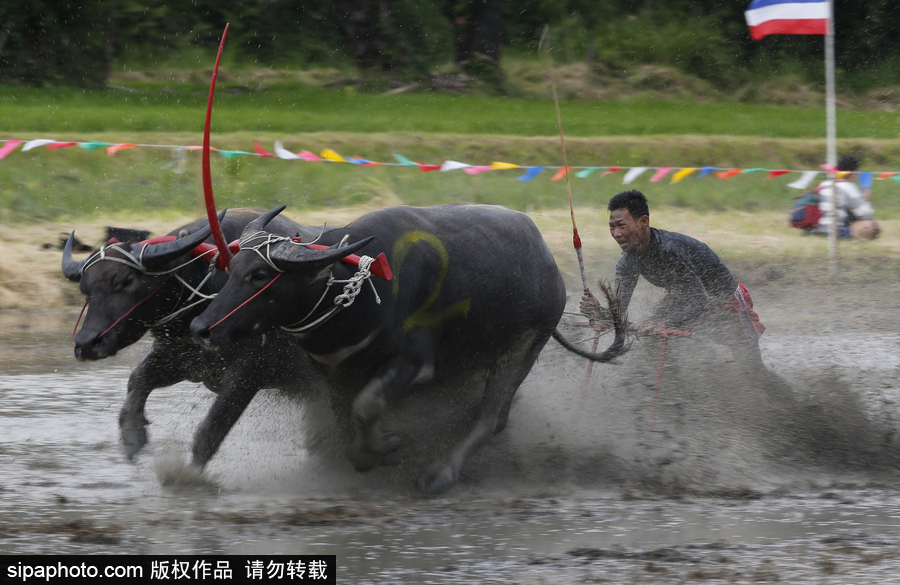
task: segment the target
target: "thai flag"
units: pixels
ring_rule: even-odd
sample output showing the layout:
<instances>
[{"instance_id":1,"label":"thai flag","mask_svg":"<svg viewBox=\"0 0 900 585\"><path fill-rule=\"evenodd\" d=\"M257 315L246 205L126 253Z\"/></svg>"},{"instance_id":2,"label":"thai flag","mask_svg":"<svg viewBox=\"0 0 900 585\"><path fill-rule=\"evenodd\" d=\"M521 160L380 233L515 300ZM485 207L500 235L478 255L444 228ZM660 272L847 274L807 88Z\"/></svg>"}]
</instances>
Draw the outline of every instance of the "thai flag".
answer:
<instances>
[{"instance_id":1,"label":"thai flag","mask_svg":"<svg viewBox=\"0 0 900 585\"><path fill-rule=\"evenodd\" d=\"M810 34L825 35L829 16L829 4L827 0L753 0L745 14L746 20L750 30L751 36L755 41L772 34Z\"/></svg>"}]
</instances>

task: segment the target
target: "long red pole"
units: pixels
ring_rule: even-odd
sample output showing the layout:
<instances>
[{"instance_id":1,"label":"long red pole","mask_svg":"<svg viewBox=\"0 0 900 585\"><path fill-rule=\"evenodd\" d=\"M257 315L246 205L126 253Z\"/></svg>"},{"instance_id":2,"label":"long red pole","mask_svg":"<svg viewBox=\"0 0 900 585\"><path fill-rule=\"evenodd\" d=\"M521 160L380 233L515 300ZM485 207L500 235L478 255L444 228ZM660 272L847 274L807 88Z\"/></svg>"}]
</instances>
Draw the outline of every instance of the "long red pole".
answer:
<instances>
[{"instance_id":1,"label":"long red pole","mask_svg":"<svg viewBox=\"0 0 900 585\"><path fill-rule=\"evenodd\" d=\"M232 256L218 220L214 199L211 181L210 158L210 130L214 91L221 57L230 23L227 23L224 29L212 75L209 94L204 132L202 155L202 177L207 213L215 244L220 253L217 265L223 270L227 268Z\"/></svg>"}]
</instances>

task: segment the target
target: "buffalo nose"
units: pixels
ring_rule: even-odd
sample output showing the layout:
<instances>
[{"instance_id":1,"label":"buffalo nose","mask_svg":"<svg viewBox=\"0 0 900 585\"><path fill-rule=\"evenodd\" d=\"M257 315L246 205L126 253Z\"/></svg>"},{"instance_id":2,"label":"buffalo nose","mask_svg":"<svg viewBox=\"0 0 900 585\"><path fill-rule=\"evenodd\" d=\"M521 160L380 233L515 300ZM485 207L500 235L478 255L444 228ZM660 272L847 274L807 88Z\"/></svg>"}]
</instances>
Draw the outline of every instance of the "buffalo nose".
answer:
<instances>
[{"instance_id":1,"label":"buffalo nose","mask_svg":"<svg viewBox=\"0 0 900 585\"><path fill-rule=\"evenodd\" d=\"M196 342L202 346L209 347L211 343L209 329L204 325L195 321L191 325L191 329L192 335Z\"/></svg>"}]
</instances>

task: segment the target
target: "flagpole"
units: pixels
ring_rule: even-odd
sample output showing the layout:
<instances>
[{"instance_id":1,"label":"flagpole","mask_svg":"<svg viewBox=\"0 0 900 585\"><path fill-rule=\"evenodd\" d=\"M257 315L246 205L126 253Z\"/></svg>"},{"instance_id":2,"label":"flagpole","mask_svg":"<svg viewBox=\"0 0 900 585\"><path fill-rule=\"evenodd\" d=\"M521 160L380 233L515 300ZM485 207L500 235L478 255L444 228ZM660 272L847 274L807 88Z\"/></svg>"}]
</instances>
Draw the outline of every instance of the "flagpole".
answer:
<instances>
[{"instance_id":1,"label":"flagpole","mask_svg":"<svg viewBox=\"0 0 900 585\"><path fill-rule=\"evenodd\" d=\"M826 101L827 135L827 161L829 168L834 169L837 164L836 137L836 104L834 56L835 52L834 41L834 19L833 0L828 0L828 14L826 26L825 45ZM832 203L829 213L831 222L828 237L829 267L832 274L836 274L838 262L837 252L838 232L838 215L837 211L838 199L838 191L835 183L836 177L835 173L829 172L828 177L832 182Z\"/></svg>"}]
</instances>

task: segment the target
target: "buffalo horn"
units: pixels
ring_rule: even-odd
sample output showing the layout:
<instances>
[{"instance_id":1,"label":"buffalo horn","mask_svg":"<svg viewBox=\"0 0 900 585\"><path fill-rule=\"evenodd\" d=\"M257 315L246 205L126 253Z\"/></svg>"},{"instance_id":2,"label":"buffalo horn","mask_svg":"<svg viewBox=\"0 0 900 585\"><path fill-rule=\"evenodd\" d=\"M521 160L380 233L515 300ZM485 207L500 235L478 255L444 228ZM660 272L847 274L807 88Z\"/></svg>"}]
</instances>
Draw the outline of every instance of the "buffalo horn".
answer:
<instances>
[{"instance_id":1,"label":"buffalo horn","mask_svg":"<svg viewBox=\"0 0 900 585\"><path fill-rule=\"evenodd\" d=\"M73 260L72 252L75 232L73 230L66 242L63 253L62 262L62 270L65 277L69 280L75 282L79 282L82 274L82 269L90 256L79 262Z\"/></svg>"},{"instance_id":2,"label":"buffalo horn","mask_svg":"<svg viewBox=\"0 0 900 585\"><path fill-rule=\"evenodd\" d=\"M241 240L242 240L257 232L263 231L266 226L270 221L284 210L286 206L281 206L263 214L246 225L242 233Z\"/></svg>"},{"instance_id":3,"label":"buffalo horn","mask_svg":"<svg viewBox=\"0 0 900 585\"><path fill-rule=\"evenodd\" d=\"M133 246L132 253L135 257L140 258L144 266L152 270L159 270L175 259L187 253L211 235L211 227L207 226L192 234L172 241L153 245L146 244ZM142 251L141 245L146 249Z\"/></svg>"},{"instance_id":4,"label":"buffalo horn","mask_svg":"<svg viewBox=\"0 0 900 585\"><path fill-rule=\"evenodd\" d=\"M324 250L316 250L300 246L293 246L281 245L271 252L271 258L277 268L286 272L302 270L318 270L326 267L362 248L373 240L375 236L371 236L343 247L333 246Z\"/></svg>"}]
</instances>

